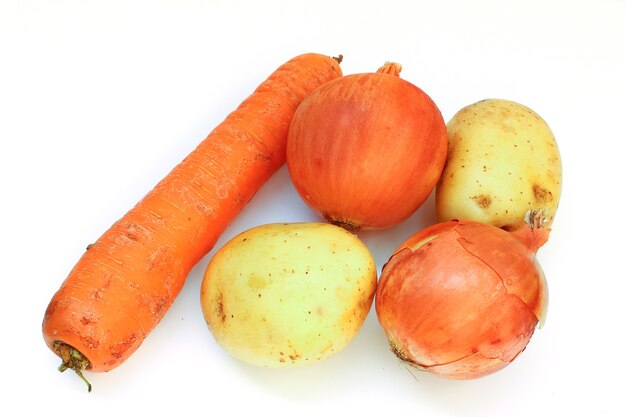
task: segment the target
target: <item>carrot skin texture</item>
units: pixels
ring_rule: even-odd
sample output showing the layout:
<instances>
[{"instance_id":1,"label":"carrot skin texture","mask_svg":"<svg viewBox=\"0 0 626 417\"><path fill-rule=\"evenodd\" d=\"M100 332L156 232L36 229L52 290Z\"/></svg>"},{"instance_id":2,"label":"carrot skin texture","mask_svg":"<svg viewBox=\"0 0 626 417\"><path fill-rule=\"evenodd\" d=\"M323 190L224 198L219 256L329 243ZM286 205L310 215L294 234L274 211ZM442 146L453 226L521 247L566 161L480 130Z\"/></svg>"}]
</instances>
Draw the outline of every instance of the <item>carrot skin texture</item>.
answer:
<instances>
[{"instance_id":1,"label":"carrot skin texture","mask_svg":"<svg viewBox=\"0 0 626 417\"><path fill-rule=\"evenodd\" d=\"M179 293L191 268L213 247L223 232L264 183L285 163L287 134L295 110L301 101L318 86L343 74L336 59L312 53L298 56L282 65L230 114L180 163L140 201L86 250L52 298L45 312L42 327L45 342L55 354L55 344L60 342L72 346L88 359L90 372L105 372L119 366L135 351L150 332L160 321Z\"/></svg>"}]
</instances>

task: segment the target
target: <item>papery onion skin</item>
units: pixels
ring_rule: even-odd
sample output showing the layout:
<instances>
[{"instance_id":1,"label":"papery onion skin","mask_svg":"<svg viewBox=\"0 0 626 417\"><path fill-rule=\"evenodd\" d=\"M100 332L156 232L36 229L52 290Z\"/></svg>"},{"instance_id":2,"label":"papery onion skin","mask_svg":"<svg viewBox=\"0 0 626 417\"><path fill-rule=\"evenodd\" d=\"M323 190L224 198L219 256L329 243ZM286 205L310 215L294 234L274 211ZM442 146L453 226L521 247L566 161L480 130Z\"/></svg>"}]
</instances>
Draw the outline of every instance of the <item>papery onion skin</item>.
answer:
<instances>
[{"instance_id":1,"label":"papery onion skin","mask_svg":"<svg viewBox=\"0 0 626 417\"><path fill-rule=\"evenodd\" d=\"M291 125L287 146L287 165L295 187L305 203L331 222L353 231L364 229L383 229L396 225L408 217L420 207L435 187L445 164L448 143L445 123L437 106L427 94L411 83L398 77L400 66L389 62L376 73L352 74L324 84L305 99L298 108Z\"/></svg>"},{"instance_id":2,"label":"papery onion skin","mask_svg":"<svg viewBox=\"0 0 626 417\"><path fill-rule=\"evenodd\" d=\"M526 233L511 233L497 227L471 221L454 220L433 225L412 236L396 250L382 270L377 292L375 306L378 319L388 338L392 351L403 361L418 368L452 379L473 379L493 373L505 367L525 349L537 325L543 323L548 306L548 292L544 274L535 257L535 245L547 239L532 234L546 235L550 230L543 229Z\"/></svg>"}]
</instances>

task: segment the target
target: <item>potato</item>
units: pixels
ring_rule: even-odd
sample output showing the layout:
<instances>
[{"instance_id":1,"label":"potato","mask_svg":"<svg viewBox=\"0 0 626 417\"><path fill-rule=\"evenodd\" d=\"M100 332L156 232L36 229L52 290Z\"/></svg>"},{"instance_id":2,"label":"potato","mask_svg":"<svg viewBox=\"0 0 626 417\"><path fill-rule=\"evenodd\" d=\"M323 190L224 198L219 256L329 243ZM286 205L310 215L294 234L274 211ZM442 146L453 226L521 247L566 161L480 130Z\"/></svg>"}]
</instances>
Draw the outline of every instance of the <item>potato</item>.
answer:
<instances>
[{"instance_id":1,"label":"potato","mask_svg":"<svg viewBox=\"0 0 626 417\"><path fill-rule=\"evenodd\" d=\"M252 364L268 367L291 367L320 361L339 351L351 341L362 325L372 305L377 276L375 262L369 250L356 236L337 226L324 223L264 224L246 231L232 239L219 249L207 267L201 287L201 304L206 323L218 343L233 356Z\"/></svg>"},{"instance_id":2,"label":"potato","mask_svg":"<svg viewBox=\"0 0 626 417\"><path fill-rule=\"evenodd\" d=\"M559 150L553 134L546 122L530 108L515 102L499 99L487 99L467 106L454 115L447 125L449 146L447 161L436 188L436 204L439 221L463 218L483 222L510 230L514 230L522 225L528 212L543 210L543 226L551 226L558 206L561 192L562 169Z\"/></svg>"}]
</instances>

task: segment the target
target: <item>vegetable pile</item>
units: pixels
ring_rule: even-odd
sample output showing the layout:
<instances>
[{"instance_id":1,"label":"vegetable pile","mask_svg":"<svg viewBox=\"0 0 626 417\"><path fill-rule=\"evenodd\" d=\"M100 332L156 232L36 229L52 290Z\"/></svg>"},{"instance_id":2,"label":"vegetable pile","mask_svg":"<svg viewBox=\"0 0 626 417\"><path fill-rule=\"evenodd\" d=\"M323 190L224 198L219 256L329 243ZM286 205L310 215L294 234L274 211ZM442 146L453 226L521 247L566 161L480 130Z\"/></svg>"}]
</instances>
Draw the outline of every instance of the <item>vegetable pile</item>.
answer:
<instances>
[{"instance_id":1,"label":"vegetable pile","mask_svg":"<svg viewBox=\"0 0 626 417\"><path fill-rule=\"evenodd\" d=\"M310 52L285 62L135 206L89 247L52 298L45 312L42 326L45 343L62 361L59 370L73 369L90 386L82 372L106 372L122 364L139 346L172 305L191 269L212 249L219 237L253 196L285 162L298 195L327 222L259 225L240 234L218 249L205 270L199 301L207 324L217 343L233 356L251 364L268 367L288 367L315 363L341 351L360 329L375 300L375 311L393 352L403 363L453 379L477 378L501 370L522 352L547 313L548 289L535 253L548 239L561 194L561 159L556 141L546 122L530 108L509 100L487 99L463 108L446 124L434 100L417 86L399 77L401 65L389 62L373 73L343 75L338 59ZM434 191L439 222L413 234L390 256L378 279L372 254L357 235L360 230L396 227L423 205Z\"/></svg>"}]
</instances>

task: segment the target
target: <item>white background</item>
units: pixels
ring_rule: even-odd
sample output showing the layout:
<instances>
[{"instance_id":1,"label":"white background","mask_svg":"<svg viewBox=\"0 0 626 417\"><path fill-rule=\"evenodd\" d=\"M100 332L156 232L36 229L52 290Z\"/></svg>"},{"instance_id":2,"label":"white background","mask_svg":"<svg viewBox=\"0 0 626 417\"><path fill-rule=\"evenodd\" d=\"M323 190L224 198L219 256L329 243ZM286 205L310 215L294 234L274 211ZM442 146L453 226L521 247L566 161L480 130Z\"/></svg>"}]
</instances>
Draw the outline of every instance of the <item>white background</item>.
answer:
<instances>
[{"instance_id":1,"label":"white background","mask_svg":"<svg viewBox=\"0 0 626 417\"><path fill-rule=\"evenodd\" d=\"M626 83L626 0L564 1L326 1L69 1L2 0L0 7L0 84L1 254L2 408L64 416L161 415L232 415L236 414L311 415L367 414L437 416L624 415L624 286L623 154ZM563 159L563 195L550 241L537 255L549 282L550 304L546 325L536 332L527 349L505 370L480 380L458 382L406 370L389 351L373 310L353 343L332 358L310 367L276 370L257 368L234 360L218 347L202 320L198 286L211 253L198 264L166 317L128 361L109 373L87 374L95 389L90 394L73 372L57 373L58 358L47 349L41 335L41 322L47 303L86 247L129 209L280 64L304 51L344 56L343 73L372 72L388 59L403 64L402 77L421 87L435 100L447 121L463 106L488 97L512 99L531 107L547 120L557 138ZM300 202L283 167L232 224L218 244L249 227L268 222L320 220ZM433 220L432 197L415 215L391 231L362 233L380 268L398 243Z\"/></svg>"}]
</instances>

